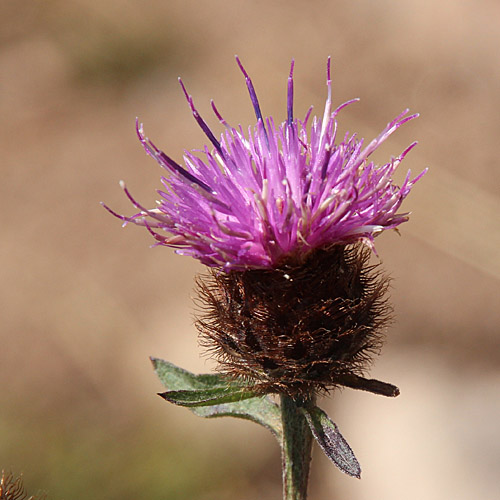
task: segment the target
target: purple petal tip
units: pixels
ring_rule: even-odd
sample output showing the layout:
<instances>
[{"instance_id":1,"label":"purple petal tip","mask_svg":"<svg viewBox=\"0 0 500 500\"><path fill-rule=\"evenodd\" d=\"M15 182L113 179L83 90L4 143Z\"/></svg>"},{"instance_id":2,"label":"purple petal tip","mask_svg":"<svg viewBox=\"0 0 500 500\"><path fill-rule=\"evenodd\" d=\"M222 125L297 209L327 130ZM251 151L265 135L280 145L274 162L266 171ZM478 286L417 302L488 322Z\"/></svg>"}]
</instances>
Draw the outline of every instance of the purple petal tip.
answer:
<instances>
[{"instance_id":1,"label":"purple petal tip","mask_svg":"<svg viewBox=\"0 0 500 500\"><path fill-rule=\"evenodd\" d=\"M327 78L328 92L323 116L312 118L310 108L303 119L293 118L293 80L295 60L291 59L287 90L287 116L284 122L277 125L271 117L264 121L253 84L239 57L235 54L235 59L245 79L258 124L245 133L242 127L230 128L211 100L211 106L220 123L229 129L218 140L198 112L181 78L178 79L195 120L216 150L186 151L182 167L157 147L144 135L138 116L135 122L136 132L147 154L153 157L166 171L158 205L153 211L143 208L130 194L122 180L120 185L131 202L141 212L131 217L122 216L103 206L124 222L131 222L147 228L160 245L175 247L179 253L193 256L205 264L225 271L268 268L276 265L284 255L301 254L322 246L338 243L366 242L372 249L374 237L385 229L395 228L408 219L398 210L414 184L427 170L399 188L392 180L393 171L416 144L412 144L396 158L381 166L367 160L368 156L404 123L419 116L406 110L389 123L377 138L366 145L354 134L336 139L338 112L354 99L331 110L331 56L327 60Z\"/></svg>"}]
</instances>

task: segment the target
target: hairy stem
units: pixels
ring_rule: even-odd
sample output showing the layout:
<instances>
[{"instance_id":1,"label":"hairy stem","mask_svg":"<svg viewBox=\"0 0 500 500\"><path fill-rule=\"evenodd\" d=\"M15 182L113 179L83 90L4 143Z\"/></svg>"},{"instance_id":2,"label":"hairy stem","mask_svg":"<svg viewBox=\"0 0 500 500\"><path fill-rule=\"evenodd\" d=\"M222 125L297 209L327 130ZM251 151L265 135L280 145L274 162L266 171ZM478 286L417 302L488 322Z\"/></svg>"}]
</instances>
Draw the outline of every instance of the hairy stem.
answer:
<instances>
[{"instance_id":1,"label":"hairy stem","mask_svg":"<svg viewBox=\"0 0 500 500\"><path fill-rule=\"evenodd\" d=\"M307 497L307 490L313 438L305 417L296 401L292 397L281 394L281 411L283 428L282 449L283 496L283 500L305 500Z\"/></svg>"}]
</instances>

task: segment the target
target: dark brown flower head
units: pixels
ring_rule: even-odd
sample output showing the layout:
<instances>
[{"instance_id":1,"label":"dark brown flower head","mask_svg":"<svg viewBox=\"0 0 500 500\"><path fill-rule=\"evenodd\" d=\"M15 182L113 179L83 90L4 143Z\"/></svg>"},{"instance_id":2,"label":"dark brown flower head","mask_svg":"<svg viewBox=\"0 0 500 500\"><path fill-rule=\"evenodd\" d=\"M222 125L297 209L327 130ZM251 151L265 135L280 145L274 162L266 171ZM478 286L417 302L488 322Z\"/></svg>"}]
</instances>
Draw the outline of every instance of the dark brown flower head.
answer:
<instances>
[{"instance_id":1,"label":"dark brown flower head","mask_svg":"<svg viewBox=\"0 0 500 500\"><path fill-rule=\"evenodd\" d=\"M316 249L305 255L284 259L275 269L224 272L212 270L209 276L197 281L204 309L197 323L201 336L201 342L213 352L220 363L221 370L231 375L254 382L256 390L266 393L276 392L305 397L313 392L323 392L338 386L347 386L393 396L399 392L393 385L362 378L372 356L379 351L383 338L383 331L389 320L391 309L387 302L388 278L378 270L378 266L368 264L372 252L363 244L339 245Z\"/></svg>"}]
</instances>

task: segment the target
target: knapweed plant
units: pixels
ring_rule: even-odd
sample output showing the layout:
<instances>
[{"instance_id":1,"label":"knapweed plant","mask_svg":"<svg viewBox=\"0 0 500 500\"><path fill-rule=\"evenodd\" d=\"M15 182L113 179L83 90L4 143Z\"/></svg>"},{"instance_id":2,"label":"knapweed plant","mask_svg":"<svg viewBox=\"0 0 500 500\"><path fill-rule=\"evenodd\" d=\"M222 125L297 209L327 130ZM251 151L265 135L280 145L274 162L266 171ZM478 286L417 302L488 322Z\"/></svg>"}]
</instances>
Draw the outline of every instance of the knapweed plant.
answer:
<instances>
[{"instance_id":1,"label":"knapweed plant","mask_svg":"<svg viewBox=\"0 0 500 500\"><path fill-rule=\"evenodd\" d=\"M198 112L183 83L179 80L194 118L210 142L201 150L184 151L182 166L146 138L142 125L136 124L138 137L148 155L157 161L164 170L156 209L145 208L121 185L138 213L127 217L107 209L123 221L145 227L160 246L174 247L177 254L193 256L209 267L207 273L196 280L202 309L197 321L201 344L218 360L219 373L195 375L168 362L153 357L154 369L167 390L160 396L203 417L231 416L251 420L269 429L282 445L284 499L306 499L312 443L314 439L339 470L359 478L362 469L335 423L316 404L316 397L339 387L349 387L392 397L400 394L396 386L364 377L373 355L379 352L391 311L386 296L389 280L371 260L375 236L408 220L408 214L399 212L402 202L423 173L412 179L409 171L401 186L396 185L392 175L415 143L384 165L378 166L368 158L397 128L417 116L402 112L369 144L351 134L337 141L337 115L350 101L332 110L330 60L327 65L327 96L323 118L313 117L310 108L303 120L296 118L293 111L293 60L288 80L286 120L277 125L271 117L264 118L251 80L238 58L236 59L246 81L257 122L247 130L229 125L212 102L213 111L225 129L218 139Z\"/></svg>"}]
</instances>

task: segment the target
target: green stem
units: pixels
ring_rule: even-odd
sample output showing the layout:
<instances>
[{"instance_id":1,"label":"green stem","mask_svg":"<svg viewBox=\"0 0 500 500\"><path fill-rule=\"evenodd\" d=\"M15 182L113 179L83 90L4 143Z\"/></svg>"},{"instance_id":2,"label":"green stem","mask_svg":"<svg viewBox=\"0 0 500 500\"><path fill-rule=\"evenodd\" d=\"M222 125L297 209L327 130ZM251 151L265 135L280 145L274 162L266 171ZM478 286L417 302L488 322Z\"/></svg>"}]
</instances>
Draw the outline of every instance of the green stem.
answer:
<instances>
[{"instance_id":1,"label":"green stem","mask_svg":"<svg viewBox=\"0 0 500 500\"><path fill-rule=\"evenodd\" d=\"M281 394L281 412L283 428L282 451L283 495L283 500L305 500L307 497L307 490L313 438L307 422L300 408L294 399L288 396Z\"/></svg>"}]
</instances>

